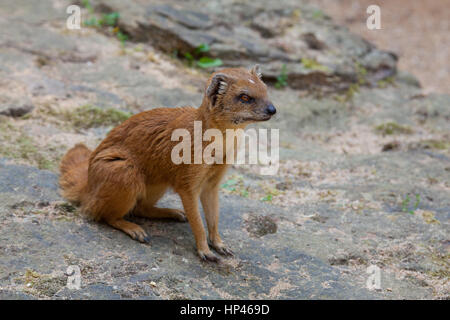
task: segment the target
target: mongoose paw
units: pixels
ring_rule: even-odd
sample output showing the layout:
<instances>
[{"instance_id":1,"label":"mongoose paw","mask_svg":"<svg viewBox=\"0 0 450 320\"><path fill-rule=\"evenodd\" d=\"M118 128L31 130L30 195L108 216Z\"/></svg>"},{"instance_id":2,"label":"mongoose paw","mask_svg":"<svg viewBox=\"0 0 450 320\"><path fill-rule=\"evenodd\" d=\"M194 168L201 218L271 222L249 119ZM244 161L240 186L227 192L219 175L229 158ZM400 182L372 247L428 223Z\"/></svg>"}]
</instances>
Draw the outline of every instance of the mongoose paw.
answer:
<instances>
[{"instance_id":1,"label":"mongoose paw","mask_svg":"<svg viewBox=\"0 0 450 320\"><path fill-rule=\"evenodd\" d=\"M217 247L219 248L215 249L219 254L226 256L234 256L234 252L229 248L225 246L221 246L223 247Z\"/></svg>"},{"instance_id":2,"label":"mongoose paw","mask_svg":"<svg viewBox=\"0 0 450 320\"><path fill-rule=\"evenodd\" d=\"M216 245L212 244L211 246L215 251L221 255L226 256L234 256L234 254L232 250L226 246L222 244L220 245Z\"/></svg>"},{"instance_id":3,"label":"mongoose paw","mask_svg":"<svg viewBox=\"0 0 450 320\"><path fill-rule=\"evenodd\" d=\"M142 227L134 223L127 221L123 219L112 219L105 222L109 224L109 225L124 232L130 236L133 239L143 243L149 243L150 241L149 237Z\"/></svg>"},{"instance_id":4,"label":"mongoose paw","mask_svg":"<svg viewBox=\"0 0 450 320\"><path fill-rule=\"evenodd\" d=\"M181 210L177 210L173 213L175 214L175 219L179 221L180 222L186 222L188 221L186 215L185 217L185 213Z\"/></svg>"},{"instance_id":5,"label":"mongoose paw","mask_svg":"<svg viewBox=\"0 0 450 320\"><path fill-rule=\"evenodd\" d=\"M137 228L133 230L130 230L129 235L130 235L132 239L136 240L142 243L150 243L150 238L142 228L137 229Z\"/></svg>"},{"instance_id":6,"label":"mongoose paw","mask_svg":"<svg viewBox=\"0 0 450 320\"><path fill-rule=\"evenodd\" d=\"M150 243L150 240L149 236L145 236L147 237L143 237L145 238L143 239L145 243Z\"/></svg>"},{"instance_id":7,"label":"mongoose paw","mask_svg":"<svg viewBox=\"0 0 450 320\"><path fill-rule=\"evenodd\" d=\"M210 251L211 252L206 252L198 251L198 253L200 257L203 261L208 261L218 263L220 260L220 258L218 257Z\"/></svg>"}]
</instances>

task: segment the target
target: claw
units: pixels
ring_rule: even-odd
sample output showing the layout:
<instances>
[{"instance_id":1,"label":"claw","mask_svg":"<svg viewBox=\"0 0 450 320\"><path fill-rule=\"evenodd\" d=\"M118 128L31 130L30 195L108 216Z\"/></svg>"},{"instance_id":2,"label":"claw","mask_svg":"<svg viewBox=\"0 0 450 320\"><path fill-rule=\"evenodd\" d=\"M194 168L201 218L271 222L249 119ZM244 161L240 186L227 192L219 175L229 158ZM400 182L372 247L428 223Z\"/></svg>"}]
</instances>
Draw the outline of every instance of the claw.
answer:
<instances>
[{"instance_id":1,"label":"claw","mask_svg":"<svg viewBox=\"0 0 450 320\"><path fill-rule=\"evenodd\" d=\"M220 254L228 256L234 256L234 252L230 249L224 246L225 247L218 248L218 250L217 250Z\"/></svg>"},{"instance_id":2,"label":"claw","mask_svg":"<svg viewBox=\"0 0 450 320\"><path fill-rule=\"evenodd\" d=\"M207 261L217 263L220 261L220 258L215 255L211 252L212 253L208 253L198 252L198 253L200 257L203 261Z\"/></svg>"},{"instance_id":3,"label":"claw","mask_svg":"<svg viewBox=\"0 0 450 320\"><path fill-rule=\"evenodd\" d=\"M220 254L226 256L234 256L234 254L232 250L224 246L222 247L218 247L214 249Z\"/></svg>"},{"instance_id":4,"label":"claw","mask_svg":"<svg viewBox=\"0 0 450 320\"><path fill-rule=\"evenodd\" d=\"M216 245L211 241L209 241L209 245L218 253L225 256L234 256L234 255L233 251L226 246L222 244L218 245Z\"/></svg>"},{"instance_id":5,"label":"claw","mask_svg":"<svg viewBox=\"0 0 450 320\"><path fill-rule=\"evenodd\" d=\"M143 242L148 243L150 243L150 237L149 236L145 236L143 240Z\"/></svg>"},{"instance_id":6,"label":"claw","mask_svg":"<svg viewBox=\"0 0 450 320\"><path fill-rule=\"evenodd\" d=\"M131 238L138 241L142 243L150 243L150 237L144 232L139 232L135 231L130 234Z\"/></svg>"},{"instance_id":7,"label":"claw","mask_svg":"<svg viewBox=\"0 0 450 320\"><path fill-rule=\"evenodd\" d=\"M188 221L187 218L183 212L180 212L180 215L178 219L180 222L186 222Z\"/></svg>"}]
</instances>

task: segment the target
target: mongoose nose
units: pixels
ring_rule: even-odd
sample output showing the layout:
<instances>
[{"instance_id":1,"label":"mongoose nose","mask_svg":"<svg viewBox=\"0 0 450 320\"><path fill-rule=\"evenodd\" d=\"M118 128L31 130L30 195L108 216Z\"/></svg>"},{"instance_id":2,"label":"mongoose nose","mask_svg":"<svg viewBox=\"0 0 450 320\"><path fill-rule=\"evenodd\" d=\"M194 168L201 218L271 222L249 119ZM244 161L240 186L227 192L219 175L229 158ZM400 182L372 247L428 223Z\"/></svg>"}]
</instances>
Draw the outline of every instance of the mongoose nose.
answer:
<instances>
[{"instance_id":1,"label":"mongoose nose","mask_svg":"<svg viewBox=\"0 0 450 320\"><path fill-rule=\"evenodd\" d=\"M276 108L272 105L274 104L271 104L267 106L265 112L270 115L272 115L276 113Z\"/></svg>"}]
</instances>

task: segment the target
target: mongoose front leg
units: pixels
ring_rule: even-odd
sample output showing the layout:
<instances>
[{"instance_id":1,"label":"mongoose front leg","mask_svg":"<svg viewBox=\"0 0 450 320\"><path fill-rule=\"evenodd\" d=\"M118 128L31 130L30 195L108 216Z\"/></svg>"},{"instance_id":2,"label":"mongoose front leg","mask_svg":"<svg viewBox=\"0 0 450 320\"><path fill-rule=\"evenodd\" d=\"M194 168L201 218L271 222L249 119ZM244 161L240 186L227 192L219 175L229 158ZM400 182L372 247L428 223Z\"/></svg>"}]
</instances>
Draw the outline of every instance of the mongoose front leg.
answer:
<instances>
[{"instance_id":1,"label":"mongoose front leg","mask_svg":"<svg viewBox=\"0 0 450 320\"><path fill-rule=\"evenodd\" d=\"M198 194L193 193L184 191L185 192L179 192L184 208L186 216L190 225L195 238L198 253L201 259L210 261L215 262L219 261L218 257L211 251L208 245L205 231L199 210L198 205Z\"/></svg>"},{"instance_id":2,"label":"mongoose front leg","mask_svg":"<svg viewBox=\"0 0 450 320\"><path fill-rule=\"evenodd\" d=\"M133 215L143 217L145 218L174 219L181 222L186 222L187 220L182 210L167 208L160 208L155 206L158 201L165 193L168 187L163 184L159 184L161 185L146 186L146 194L144 198L140 199L133 210Z\"/></svg>"},{"instance_id":3,"label":"mongoose front leg","mask_svg":"<svg viewBox=\"0 0 450 320\"><path fill-rule=\"evenodd\" d=\"M127 221L122 218L114 219L116 218L109 218L105 219L106 222L107 223L113 227L122 231L129 235L132 239L136 240L143 243L147 243L151 242L146 232L138 225L134 223Z\"/></svg>"},{"instance_id":4,"label":"mongoose front leg","mask_svg":"<svg viewBox=\"0 0 450 320\"><path fill-rule=\"evenodd\" d=\"M206 186L202 192L200 197L201 201L204 211L208 229L208 239L211 245L219 254L224 255L233 255L232 250L225 246L221 239L218 229L219 217L219 185L218 183L213 186Z\"/></svg>"},{"instance_id":5,"label":"mongoose front leg","mask_svg":"<svg viewBox=\"0 0 450 320\"><path fill-rule=\"evenodd\" d=\"M185 216L183 211L178 209L165 208L161 208L152 206L151 207L145 206L138 206L133 211L133 215L146 218L167 219L173 219L182 222L186 222L187 220Z\"/></svg>"}]
</instances>

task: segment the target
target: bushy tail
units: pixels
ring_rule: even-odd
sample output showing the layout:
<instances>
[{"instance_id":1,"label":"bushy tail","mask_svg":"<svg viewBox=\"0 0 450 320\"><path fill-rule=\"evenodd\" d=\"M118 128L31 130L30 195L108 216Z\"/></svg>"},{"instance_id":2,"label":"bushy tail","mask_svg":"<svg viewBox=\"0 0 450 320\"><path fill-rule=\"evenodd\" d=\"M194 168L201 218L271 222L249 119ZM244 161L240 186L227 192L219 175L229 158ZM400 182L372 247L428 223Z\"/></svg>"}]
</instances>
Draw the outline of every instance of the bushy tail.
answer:
<instances>
[{"instance_id":1,"label":"bushy tail","mask_svg":"<svg viewBox=\"0 0 450 320\"><path fill-rule=\"evenodd\" d=\"M88 174L89 158L92 151L87 148L84 144L77 144L67 152L61 161L60 168L60 175L59 182L62 192L63 197L72 202L79 204L82 200L83 195L86 191L88 179Z\"/></svg>"}]
</instances>

